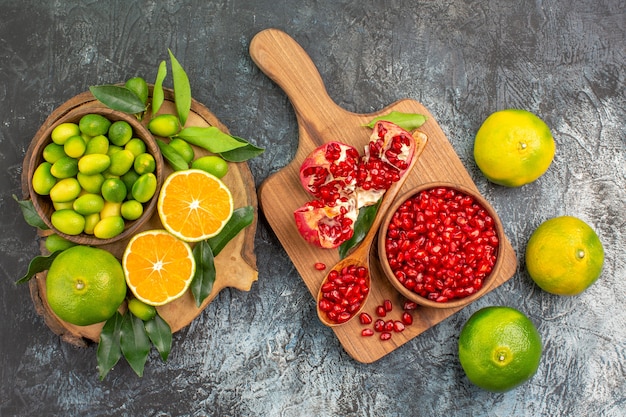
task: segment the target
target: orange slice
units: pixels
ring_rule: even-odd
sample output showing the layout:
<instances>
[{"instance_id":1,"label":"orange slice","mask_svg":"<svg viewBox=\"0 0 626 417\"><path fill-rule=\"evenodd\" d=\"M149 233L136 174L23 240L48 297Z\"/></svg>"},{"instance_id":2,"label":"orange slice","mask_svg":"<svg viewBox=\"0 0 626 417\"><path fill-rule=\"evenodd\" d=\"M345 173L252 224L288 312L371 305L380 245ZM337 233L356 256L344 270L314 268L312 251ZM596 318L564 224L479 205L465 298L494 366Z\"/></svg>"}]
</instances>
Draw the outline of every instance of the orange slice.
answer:
<instances>
[{"instance_id":1,"label":"orange slice","mask_svg":"<svg viewBox=\"0 0 626 417\"><path fill-rule=\"evenodd\" d=\"M157 207L160 219L163 225L170 233L187 242L196 242L215 236L221 231L232 215L233 211L233 200L229 189L220 179L204 171L197 169L191 169L173 172L166 179L160 192Z\"/></svg>"},{"instance_id":2,"label":"orange slice","mask_svg":"<svg viewBox=\"0 0 626 417\"><path fill-rule=\"evenodd\" d=\"M136 298L147 304L155 306L166 304L182 296L188 288L195 273L196 266L191 247L186 243L164 230L150 230L136 234L129 242L123 255L122 264L127 284Z\"/></svg>"}]
</instances>

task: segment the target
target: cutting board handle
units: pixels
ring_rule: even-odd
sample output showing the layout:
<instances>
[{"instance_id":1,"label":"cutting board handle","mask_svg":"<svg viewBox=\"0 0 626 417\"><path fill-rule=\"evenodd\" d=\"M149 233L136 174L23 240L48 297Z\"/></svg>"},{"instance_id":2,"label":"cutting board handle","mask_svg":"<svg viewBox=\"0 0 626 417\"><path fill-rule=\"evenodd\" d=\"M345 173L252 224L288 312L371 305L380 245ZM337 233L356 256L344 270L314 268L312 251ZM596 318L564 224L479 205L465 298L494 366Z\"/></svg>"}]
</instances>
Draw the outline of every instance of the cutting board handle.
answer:
<instances>
[{"instance_id":1,"label":"cutting board handle","mask_svg":"<svg viewBox=\"0 0 626 417\"><path fill-rule=\"evenodd\" d=\"M287 34L277 29L265 29L254 36L250 44L250 55L257 66L286 93L295 110L298 117L306 124L324 123L341 116L345 111L338 106L330 97L327 92L323 81L314 63L304 49L292 38Z\"/></svg>"}]
</instances>

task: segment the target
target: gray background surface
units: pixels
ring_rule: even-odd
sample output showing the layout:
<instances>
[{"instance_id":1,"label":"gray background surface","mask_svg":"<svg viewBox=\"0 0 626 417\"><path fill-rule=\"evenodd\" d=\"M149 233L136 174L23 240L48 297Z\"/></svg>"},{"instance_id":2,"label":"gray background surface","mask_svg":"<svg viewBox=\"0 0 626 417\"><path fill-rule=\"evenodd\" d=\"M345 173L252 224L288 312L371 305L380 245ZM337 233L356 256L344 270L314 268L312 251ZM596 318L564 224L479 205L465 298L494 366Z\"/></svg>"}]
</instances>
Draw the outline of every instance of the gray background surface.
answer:
<instances>
[{"instance_id":1,"label":"gray background surface","mask_svg":"<svg viewBox=\"0 0 626 417\"><path fill-rule=\"evenodd\" d=\"M26 415L141 416L626 416L626 292L625 288L626 114L625 70L626 6L624 0L536 1L288 1L284 0L164 1L1 1L0 6L0 197L0 315L0 416ZM13 285L39 250L35 230L25 223L11 194L20 194L21 163L34 132L54 108L91 85L118 82L139 74L151 81L170 47L189 74L193 96L215 113L231 132L268 149L249 164L257 185L292 159L298 141L295 116L286 95L252 63L247 49L254 34L270 26L285 30L303 46L317 65L331 97L348 111L371 112L406 96L422 102L434 115L477 185L498 212L520 262L517 272L506 284L372 365L359 364L345 353L332 332L317 321L312 297L261 214L256 238L259 278L250 291L224 290L192 324L175 335L172 356L164 365L153 350L141 379L122 361L102 383L97 378L95 347L77 348L61 341L34 311L27 287ZM459 330L473 312L487 305L508 305L524 311L537 326L545 346L539 372L526 384L505 394L488 393L470 385L458 363L456 349ZM473 164L473 136L484 119L493 111L513 107L527 109L541 116L551 128L558 146L554 164L538 181L516 190L490 184ZM563 214L578 216L597 230L606 250L605 268L599 281L582 295L566 298L543 293L528 277L522 258L529 235L543 220Z\"/></svg>"}]
</instances>

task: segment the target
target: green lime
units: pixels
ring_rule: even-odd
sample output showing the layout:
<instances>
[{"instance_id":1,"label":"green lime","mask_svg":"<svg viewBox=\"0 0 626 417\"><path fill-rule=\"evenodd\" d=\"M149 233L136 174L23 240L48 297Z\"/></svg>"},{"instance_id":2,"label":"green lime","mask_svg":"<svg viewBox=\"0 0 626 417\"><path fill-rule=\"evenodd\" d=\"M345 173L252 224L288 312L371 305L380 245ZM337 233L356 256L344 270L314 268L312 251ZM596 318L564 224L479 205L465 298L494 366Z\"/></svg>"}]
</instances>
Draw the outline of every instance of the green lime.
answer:
<instances>
[{"instance_id":1,"label":"green lime","mask_svg":"<svg viewBox=\"0 0 626 417\"><path fill-rule=\"evenodd\" d=\"M51 189L49 194L50 198L53 202L62 203L68 202L72 201L77 198L82 190L80 184L76 178L72 177L59 180Z\"/></svg>"},{"instance_id":2,"label":"green lime","mask_svg":"<svg viewBox=\"0 0 626 417\"><path fill-rule=\"evenodd\" d=\"M49 195L52 188L56 183L57 179L51 172L52 163L47 162L42 162L36 169L33 174L32 181L32 185L33 189L37 194L42 195Z\"/></svg>"},{"instance_id":3,"label":"green lime","mask_svg":"<svg viewBox=\"0 0 626 417\"><path fill-rule=\"evenodd\" d=\"M222 158L213 154L208 156L200 157L192 162L191 168L196 169L200 169L213 175L221 179L228 171L228 163Z\"/></svg>"},{"instance_id":4,"label":"green lime","mask_svg":"<svg viewBox=\"0 0 626 417\"><path fill-rule=\"evenodd\" d=\"M99 173L98 174L88 175L79 172L76 177L79 183L83 190L89 193L96 194L101 193L101 187L105 179L103 175Z\"/></svg>"},{"instance_id":5,"label":"green lime","mask_svg":"<svg viewBox=\"0 0 626 417\"><path fill-rule=\"evenodd\" d=\"M174 138L168 143L173 149L179 153L188 164L194 159L195 155L193 148L189 143L182 139L178 138Z\"/></svg>"},{"instance_id":6,"label":"green lime","mask_svg":"<svg viewBox=\"0 0 626 417\"><path fill-rule=\"evenodd\" d=\"M59 235L55 233L48 236L45 241L45 246L47 250L51 253L64 250L76 245L76 243L70 241Z\"/></svg>"},{"instance_id":7,"label":"green lime","mask_svg":"<svg viewBox=\"0 0 626 417\"><path fill-rule=\"evenodd\" d=\"M133 130L131 126L127 121L123 120L119 120L111 124L108 131L108 135L109 141L113 144L117 146L123 146L127 144L131 139L133 135Z\"/></svg>"},{"instance_id":8,"label":"green lime","mask_svg":"<svg viewBox=\"0 0 626 417\"><path fill-rule=\"evenodd\" d=\"M65 250L56 257L49 268L46 278L46 294L48 303L53 312L63 320L76 325L83 326L105 321L115 313L126 297L127 288L123 270L119 261L110 253L101 249L78 245Z\"/></svg>"},{"instance_id":9,"label":"green lime","mask_svg":"<svg viewBox=\"0 0 626 417\"><path fill-rule=\"evenodd\" d=\"M45 146L43 152L43 157L46 162L55 163L59 159L66 156L63 145L57 144L53 142Z\"/></svg>"},{"instance_id":10,"label":"green lime","mask_svg":"<svg viewBox=\"0 0 626 417\"><path fill-rule=\"evenodd\" d=\"M126 81L125 86L127 88L136 94L139 99L145 104L147 103L149 93L149 89L147 83L144 78L138 77L133 77Z\"/></svg>"},{"instance_id":11,"label":"green lime","mask_svg":"<svg viewBox=\"0 0 626 417\"><path fill-rule=\"evenodd\" d=\"M180 122L177 116L170 114L161 114L151 119L148 124L148 128L150 132L157 136L164 137L169 137L173 136L180 131L181 127Z\"/></svg>"},{"instance_id":12,"label":"green lime","mask_svg":"<svg viewBox=\"0 0 626 417\"><path fill-rule=\"evenodd\" d=\"M126 187L124 183L121 179L117 178L107 178L103 183L101 189L101 193L103 197L106 201L116 203L120 203L125 200L127 195L127 191Z\"/></svg>"},{"instance_id":13,"label":"green lime","mask_svg":"<svg viewBox=\"0 0 626 417\"><path fill-rule=\"evenodd\" d=\"M51 134L51 138L54 143L60 145L64 144L66 140L73 136L78 135L81 133L78 125L74 123L68 123L62 123L58 125L52 130Z\"/></svg>"},{"instance_id":14,"label":"green lime","mask_svg":"<svg viewBox=\"0 0 626 417\"><path fill-rule=\"evenodd\" d=\"M109 139L103 135L99 135L92 138L87 141L86 146L85 154L107 154L109 146Z\"/></svg>"},{"instance_id":15,"label":"green lime","mask_svg":"<svg viewBox=\"0 0 626 417\"><path fill-rule=\"evenodd\" d=\"M89 136L92 137L100 135L104 135L107 133L111 123L107 118L99 114L87 114L79 119L79 127L80 131Z\"/></svg>"},{"instance_id":16,"label":"green lime","mask_svg":"<svg viewBox=\"0 0 626 417\"><path fill-rule=\"evenodd\" d=\"M105 203L103 208L101 212L100 213L100 218L103 219L108 217L121 216L121 207L122 203L120 202L114 202L106 201L105 199Z\"/></svg>"},{"instance_id":17,"label":"green lime","mask_svg":"<svg viewBox=\"0 0 626 417\"><path fill-rule=\"evenodd\" d=\"M64 156L58 160L52 165L50 169L50 173L54 176L59 179L67 178L76 176L79 170L78 165L78 160L69 156Z\"/></svg>"},{"instance_id":18,"label":"green lime","mask_svg":"<svg viewBox=\"0 0 626 417\"><path fill-rule=\"evenodd\" d=\"M79 158L85 153L86 149L86 143L82 136L78 135L68 138L64 145L63 144L65 154L73 158Z\"/></svg>"},{"instance_id":19,"label":"green lime","mask_svg":"<svg viewBox=\"0 0 626 417\"><path fill-rule=\"evenodd\" d=\"M71 201L63 202L57 202L53 201L53 205L54 209L58 211L59 210L68 209L73 210L73 201L75 200L69 200Z\"/></svg>"},{"instance_id":20,"label":"green lime","mask_svg":"<svg viewBox=\"0 0 626 417\"><path fill-rule=\"evenodd\" d=\"M97 225L101 218L99 213L95 213L88 215L84 216L85 220L84 233L91 235L95 234L94 233L95 226Z\"/></svg>"},{"instance_id":21,"label":"green lime","mask_svg":"<svg viewBox=\"0 0 626 417\"><path fill-rule=\"evenodd\" d=\"M120 216L111 216L109 217L103 218L96 224L93 232L95 237L102 239L109 239L119 235L119 234L123 232L125 224L124 219Z\"/></svg>"},{"instance_id":22,"label":"green lime","mask_svg":"<svg viewBox=\"0 0 626 417\"><path fill-rule=\"evenodd\" d=\"M85 224L85 220L83 216L71 209L63 209L61 210L57 210L52 213L50 219L53 226L59 231L68 235L77 235L83 232Z\"/></svg>"},{"instance_id":23,"label":"green lime","mask_svg":"<svg viewBox=\"0 0 626 417\"><path fill-rule=\"evenodd\" d=\"M124 149L128 150L133 153L134 156L136 157L141 154L146 152L146 146L144 141L138 138L132 138L124 147Z\"/></svg>"},{"instance_id":24,"label":"green lime","mask_svg":"<svg viewBox=\"0 0 626 417\"><path fill-rule=\"evenodd\" d=\"M134 160L134 156L131 151L123 149L115 153L110 156L111 163L108 169L108 173L115 176L121 176L130 170L133 166Z\"/></svg>"},{"instance_id":25,"label":"green lime","mask_svg":"<svg viewBox=\"0 0 626 417\"><path fill-rule=\"evenodd\" d=\"M78 213L84 216L100 212L104 206L104 200L102 196L98 194L87 193L80 196L73 202L73 209Z\"/></svg>"},{"instance_id":26,"label":"green lime","mask_svg":"<svg viewBox=\"0 0 626 417\"><path fill-rule=\"evenodd\" d=\"M156 316L157 312L155 307L144 303L136 298L131 298L128 302L128 307L131 313L137 317L144 321L148 321L152 319Z\"/></svg>"},{"instance_id":27,"label":"green lime","mask_svg":"<svg viewBox=\"0 0 626 417\"><path fill-rule=\"evenodd\" d=\"M92 175L101 173L105 171L111 164L111 160L110 156L103 154L95 153L97 154L90 154L82 156L78 161L78 168L79 172L88 175Z\"/></svg>"},{"instance_id":28,"label":"green lime","mask_svg":"<svg viewBox=\"0 0 626 417\"><path fill-rule=\"evenodd\" d=\"M133 166L135 171L140 175L148 173L154 172L156 168L156 162L154 158L151 154L147 153L142 153L135 158Z\"/></svg>"},{"instance_id":29,"label":"green lime","mask_svg":"<svg viewBox=\"0 0 626 417\"><path fill-rule=\"evenodd\" d=\"M131 221L135 220L141 217L143 213L143 205L139 202L135 200L127 200L122 203L121 208L121 214L124 219Z\"/></svg>"},{"instance_id":30,"label":"green lime","mask_svg":"<svg viewBox=\"0 0 626 417\"><path fill-rule=\"evenodd\" d=\"M513 308L500 306L484 307L474 313L464 325L459 336L458 349L460 363L470 381L483 389L496 392L502 392L507 391L529 380L536 372L540 363L542 348L540 336L532 322L521 312Z\"/></svg>"},{"instance_id":31,"label":"green lime","mask_svg":"<svg viewBox=\"0 0 626 417\"><path fill-rule=\"evenodd\" d=\"M148 173L141 175L133 185L132 190L132 194L133 198L141 203L145 203L151 199L156 192L157 184L157 180L156 176L152 173Z\"/></svg>"}]
</instances>

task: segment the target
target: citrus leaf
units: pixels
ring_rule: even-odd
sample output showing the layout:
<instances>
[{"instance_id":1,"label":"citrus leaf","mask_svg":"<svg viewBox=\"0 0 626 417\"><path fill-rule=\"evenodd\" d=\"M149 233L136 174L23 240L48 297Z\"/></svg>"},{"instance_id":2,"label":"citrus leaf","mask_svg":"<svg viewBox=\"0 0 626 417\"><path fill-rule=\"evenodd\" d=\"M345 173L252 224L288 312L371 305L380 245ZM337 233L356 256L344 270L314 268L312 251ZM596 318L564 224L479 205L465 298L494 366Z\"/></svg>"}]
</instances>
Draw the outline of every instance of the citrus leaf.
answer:
<instances>
[{"instance_id":1,"label":"citrus leaf","mask_svg":"<svg viewBox=\"0 0 626 417\"><path fill-rule=\"evenodd\" d=\"M54 260L54 259L63 251L59 250L47 256L41 255L37 256L30 261L29 265L28 270L26 274L22 277L16 281L16 284L22 284L27 282L34 276L38 273L48 270Z\"/></svg>"},{"instance_id":2,"label":"citrus leaf","mask_svg":"<svg viewBox=\"0 0 626 417\"><path fill-rule=\"evenodd\" d=\"M251 206L246 206L234 210L231 217L219 234L207 240L214 256L217 256L226 245L233 238L243 229L251 224L254 218L254 208Z\"/></svg>"},{"instance_id":3,"label":"citrus leaf","mask_svg":"<svg viewBox=\"0 0 626 417\"><path fill-rule=\"evenodd\" d=\"M121 314L116 311L114 315L106 321L104 326L101 331L100 338L97 350L97 360L100 380L103 380L111 369L117 364L122 355L120 345L120 334L121 324L123 319Z\"/></svg>"},{"instance_id":4,"label":"citrus leaf","mask_svg":"<svg viewBox=\"0 0 626 417\"><path fill-rule=\"evenodd\" d=\"M193 253L196 263L196 270L190 286L191 292L194 297L197 306L199 307L208 296L212 290L216 275L213 253L209 244L206 240L204 240L197 243L193 249Z\"/></svg>"},{"instance_id":5,"label":"citrus leaf","mask_svg":"<svg viewBox=\"0 0 626 417\"><path fill-rule=\"evenodd\" d=\"M175 136L182 139L193 145L200 147L214 153L218 154L246 146L246 144L223 132L218 128L214 126L206 127L198 127L194 126L185 128Z\"/></svg>"},{"instance_id":6,"label":"citrus leaf","mask_svg":"<svg viewBox=\"0 0 626 417\"><path fill-rule=\"evenodd\" d=\"M182 126L185 125L191 106L191 90L189 80L187 75L183 68L170 50L168 48L171 64L173 81L175 105Z\"/></svg>"},{"instance_id":7,"label":"citrus leaf","mask_svg":"<svg viewBox=\"0 0 626 417\"><path fill-rule=\"evenodd\" d=\"M244 162L257 156L263 153L265 149L253 145L244 139L234 136L230 136L237 141L245 144L244 146L228 151L220 152L220 156L226 160L232 162Z\"/></svg>"},{"instance_id":8,"label":"citrus leaf","mask_svg":"<svg viewBox=\"0 0 626 417\"><path fill-rule=\"evenodd\" d=\"M48 230L49 228L41 218L35 209L32 200L19 200L17 196L14 193L12 196L14 200L18 203L22 212L24 218L27 223L32 226L44 230Z\"/></svg>"},{"instance_id":9,"label":"citrus leaf","mask_svg":"<svg viewBox=\"0 0 626 417\"><path fill-rule=\"evenodd\" d=\"M156 115L164 101L164 97L163 82L167 74L167 68L166 61L161 61L158 70L156 78L153 89L152 98L152 114Z\"/></svg>"},{"instance_id":10,"label":"citrus leaf","mask_svg":"<svg viewBox=\"0 0 626 417\"><path fill-rule=\"evenodd\" d=\"M143 321L128 311L124 316L121 324L120 335L120 345L122 353L131 367L140 378L143 374L144 367L151 347L150 340L147 334Z\"/></svg>"},{"instance_id":11,"label":"citrus leaf","mask_svg":"<svg viewBox=\"0 0 626 417\"><path fill-rule=\"evenodd\" d=\"M189 169L189 165L184 159L180 153L167 143L157 138L155 138L162 155L168 162L174 171L179 171Z\"/></svg>"},{"instance_id":12,"label":"citrus leaf","mask_svg":"<svg viewBox=\"0 0 626 417\"><path fill-rule=\"evenodd\" d=\"M150 320L144 323L147 334L159 353L163 361L166 362L171 350L172 342L172 334L171 329L167 322L158 314Z\"/></svg>"},{"instance_id":13,"label":"citrus leaf","mask_svg":"<svg viewBox=\"0 0 626 417\"><path fill-rule=\"evenodd\" d=\"M391 122L399 126L408 131L411 131L421 126L425 123L426 119L425 115L410 113L404 113L396 111L393 111L388 114L381 116L379 116L371 120L369 124L364 125L368 127L373 128L376 122L380 120L383 120Z\"/></svg>"},{"instance_id":14,"label":"citrus leaf","mask_svg":"<svg viewBox=\"0 0 626 417\"><path fill-rule=\"evenodd\" d=\"M353 236L348 240L340 245L339 252L340 259L343 259L349 253L351 249L357 246L362 240L370 229L376 215L381 199L376 204L360 208L357 219L355 223Z\"/></svg>"},{"instance_id":15,"label":"citrus leaf","mask_svg":"<svg viewBox=\"0 0 626 417\"><path fill-rule=\"evenodd\" d=\"M108 107L114 110L132 114L140 113L144 111L146 106L136 94L124 86L112 85L101 85L99 86L90 86L89 89L96 99Z\"/></svg>"}]
</instances>

